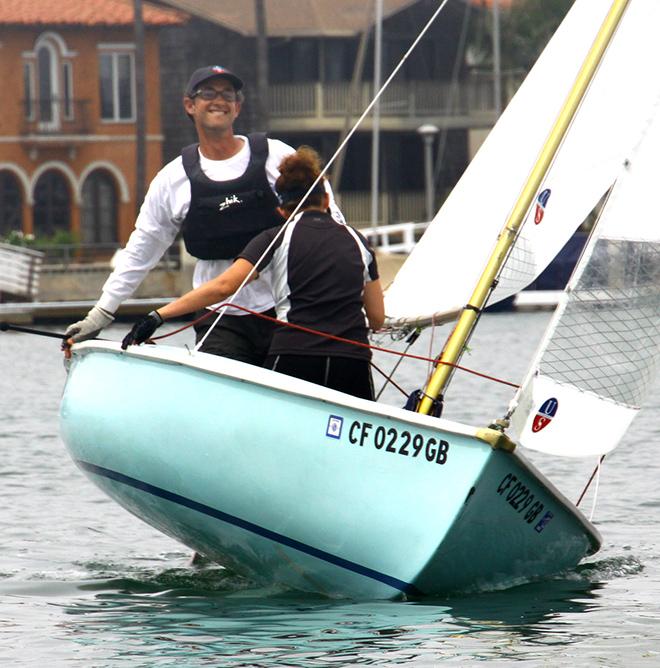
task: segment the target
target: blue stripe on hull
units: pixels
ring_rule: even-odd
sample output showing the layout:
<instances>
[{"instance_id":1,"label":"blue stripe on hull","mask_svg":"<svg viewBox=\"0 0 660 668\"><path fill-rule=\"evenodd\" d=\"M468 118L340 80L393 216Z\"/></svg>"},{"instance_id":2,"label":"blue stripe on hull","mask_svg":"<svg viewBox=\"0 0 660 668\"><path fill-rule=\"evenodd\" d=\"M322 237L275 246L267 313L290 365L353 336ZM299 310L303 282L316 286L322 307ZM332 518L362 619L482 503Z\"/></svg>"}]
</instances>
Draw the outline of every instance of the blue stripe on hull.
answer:
<instances>
[{"instance_id":1,"label":"blue stripe on hull","mask_svg":"<svg viewBox=\"0 0 660 668\"><path fill-rule=\"evenodd\" d=\"M423 594L414 585L316 548L263 527L172 492L118 472L80 460L76 460L77 466L89 472L104 477L212 517L283 545L320 559L329 563L357 574L383 583L395 589L404 593L418 596Z\"/></svg>"}]
</instances>

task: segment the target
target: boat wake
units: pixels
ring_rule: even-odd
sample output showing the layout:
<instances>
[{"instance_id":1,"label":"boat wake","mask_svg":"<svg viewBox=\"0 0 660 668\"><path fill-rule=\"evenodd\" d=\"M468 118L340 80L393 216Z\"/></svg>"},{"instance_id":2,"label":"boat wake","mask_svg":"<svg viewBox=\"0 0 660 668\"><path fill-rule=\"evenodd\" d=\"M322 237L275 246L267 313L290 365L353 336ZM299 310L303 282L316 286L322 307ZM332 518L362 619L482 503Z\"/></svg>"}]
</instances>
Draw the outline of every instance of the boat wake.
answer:
<instances>
[{"instance_id":1,"label":"boat wake","mask_svg":"<svg viewBox=\"0 0 660 668\"><path fill-rule=\"evenodd\" d=\"M250 580L216 564L210 564L204 567L170 568L161 571L150 568L128 570L126 565L100 562L87 562L80 564L94 579L90 582L79 587L83 590L100 592L112 590L130 592L136 594L155 594L168 592L180 595L211 595L215 593L229 594L255 588L255 584Z\"/></svg>"},{"instance_id":2,"label":"boat wake","mask_svg":"<svg viewBox=\"0 0 660 668\"><path fill-rule=\"evenodd\" d=\"M638 574L644 570L644 565L638 558L633 555L626 556L610 557L597 561L584 563L576 567L573 572L576 578L582 580L588 580L593 582L600 581L606 581L622 577L626 577Z\"/></svg>"}]
</instances>

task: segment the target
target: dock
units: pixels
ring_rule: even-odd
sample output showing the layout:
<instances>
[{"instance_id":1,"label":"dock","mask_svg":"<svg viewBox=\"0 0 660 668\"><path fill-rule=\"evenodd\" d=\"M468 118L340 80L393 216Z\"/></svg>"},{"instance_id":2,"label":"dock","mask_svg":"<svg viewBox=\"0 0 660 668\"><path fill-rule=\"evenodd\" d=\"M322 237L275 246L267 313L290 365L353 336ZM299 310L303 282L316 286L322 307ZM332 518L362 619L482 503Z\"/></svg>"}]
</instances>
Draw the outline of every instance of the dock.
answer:
<instances>
[{"instance_id":1,"label":"dock","mask_svg":"<svg viewBox=\"0 0 660 668\"><path fill-rule=\"evenodd\" d=\"M77 301L25 302L0 303L0 322L8 322L14 324L29 324L37 322L63 322L70 323L82 318L95 304L97 300L81 300ZM175 297L159 298L130 299L125 301L118 310L117 319L127 318L145 314L175 300Z\"/></svg>"}]
</instances>

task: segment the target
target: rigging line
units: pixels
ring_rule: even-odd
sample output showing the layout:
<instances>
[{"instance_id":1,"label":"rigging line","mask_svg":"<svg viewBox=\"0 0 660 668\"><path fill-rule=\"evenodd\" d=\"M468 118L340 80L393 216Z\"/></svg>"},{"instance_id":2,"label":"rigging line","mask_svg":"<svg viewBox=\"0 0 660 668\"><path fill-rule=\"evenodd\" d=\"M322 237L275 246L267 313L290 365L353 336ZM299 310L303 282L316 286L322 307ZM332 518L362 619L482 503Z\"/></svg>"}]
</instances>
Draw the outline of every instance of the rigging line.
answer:
<instances>
[{"instance_id":1,"label":"rigging line","mask_svg":"<svg viewBox=\"0 0 660 668\"><path fill-rule=\"evenodd\" d=\"M372 364L385 378L385 381L375 398L376 402L380 398L388 383L392 384L405 394L406 394L392 379L397 370L404 358L401 355L388 375L383 372L374 365ZM407 345L404 351L405 354L419 337L421 330L416 328L407 339Z\"/></svg>"},{"instance_id":2,"label":"rigging line","mask_svg":"<svg viewBox=\"0 0 660 668\"><path fill-rule=\"evenodd\" d=\"M330 159L325 165L317 177L282 226L275 237L264 251L262 255L235 292L219 313L216 319L202 338L195 346L193 350L197 352L203 343L229 306L233 306L233 302L235 298L256 273L256 268L278 241L285 229L292 221L299 211L307 198L322 179L364 119L379 100L383 93L437 17L449 2L449 0L443 0L401 59L344 139Z\"/></svg>"},{"instance_id":3,"label":"rigging line","mask_svg":"<svg viewBox=\"0 0 660 668\"><path fill-rule=\"evenodd\" d=\"M392 377L394 370L388 375L372 362L370 362L370 366L383 376L386 379L381 389L375 398L375 401L378 401L381 395L388 383L392 384L395 388L399 390L403 395L407 397L408 395L405 390L394 381ZM396 366L401 362L403 358L400 358Z\"/></svg>"},{"instance_id":4,"label":"rigging line","mask_svg":"<svg viewBox=\"0 0 660 668\"><path fill-rule=\"evenodd\" d=\"M478 377L518 389L519 385L457 364L423 356L415 355L356 341L317 330L277 319L238 305L232 305L234 308L286 327L302 331L306 333L355 346L426 362L432 362L451 366L455 369L467 372ZM212 309L208 309L209 313L202 316L196 320L174 331L149 339L151 341L161 340L181 331L225 308L231 304L223 303Z\"/></svg>"},{"instance_id":5,"label":"rigging line","mask_svg":"<svg viewBox=\"0 0 660 668\"><path fill-rule=\"evenodd\" d=\"M592 507L589 519L590 523L592 521L595 513L597 499L600 479L600 474L601 466L599 461L596 470L597 470L596 477L596 483L593 500Z\"/></svg>"},{"instance_id":6,"label":"rigging line","mask_svg":"<svg viewBox=\"0 0 660 668\"><path fill-rule=\"evenodd\" d=\"M431 328L429 344L429 358L432 352L435 338L435 319L436 318L432 317L431 322ZM429 363L427 366L427 379L431 375L433 367L433 363ZM437 355L435 359L439 358Z\"/></svg>"},{"instance_id":7,"label":"rigging line","mask_svg":"<svg viewBox=\"0 0 660 668\"><path fill-rule=\"evenodd\" d=\"M604 460L606 455L602 455L599 460L586 485L585 486L576 503L576 507L580 507L579 506L590 485L600 468L602 463Z\"/></svg>"}]
</instances>

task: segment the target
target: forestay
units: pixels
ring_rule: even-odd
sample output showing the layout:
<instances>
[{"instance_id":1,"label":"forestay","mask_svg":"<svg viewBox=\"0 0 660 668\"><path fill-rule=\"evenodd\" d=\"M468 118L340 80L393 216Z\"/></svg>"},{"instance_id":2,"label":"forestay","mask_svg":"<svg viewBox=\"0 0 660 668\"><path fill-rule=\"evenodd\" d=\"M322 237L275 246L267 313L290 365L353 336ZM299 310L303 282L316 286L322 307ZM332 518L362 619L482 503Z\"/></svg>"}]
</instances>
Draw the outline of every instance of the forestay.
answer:
<instances>
[{"instance_id":1,"label":"forestay","mask_svg":"<svg viewBox=\"0 0 660 668\"><path fill-rule=\"evenodd\" d=\"M578 72L580 66L608 10L609 3L577 0L487 139L386 292L386 312L391 326L449 320L466 304L512 208ZM660 88L660 81L653 69L660 60L660 42L654 33L660 22L660 3L655 0L632 0L555 159L530 212L489 303L497 302L523 289L543 271L612 184L629 148L636 143Z\"/></svg>"},{"instance_id":2,"label":"forestay","mask_svg":"<svg viewBox=\"0 0 660 668\"><path fill-rule=\"evenodd\" d=\"M660 171L660 99L653 120L638 147L624 166L565 293L565 300L556 311L536 359L513 405L517 405L511 417L512 436L527 447L559 455L580 456L607 453L615 447L632 421L649 390L660 365L660 213L657 206L658 175Z\"/></svg>"}]
</instances>

